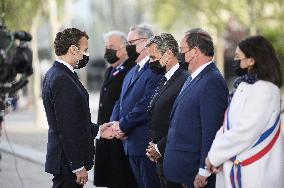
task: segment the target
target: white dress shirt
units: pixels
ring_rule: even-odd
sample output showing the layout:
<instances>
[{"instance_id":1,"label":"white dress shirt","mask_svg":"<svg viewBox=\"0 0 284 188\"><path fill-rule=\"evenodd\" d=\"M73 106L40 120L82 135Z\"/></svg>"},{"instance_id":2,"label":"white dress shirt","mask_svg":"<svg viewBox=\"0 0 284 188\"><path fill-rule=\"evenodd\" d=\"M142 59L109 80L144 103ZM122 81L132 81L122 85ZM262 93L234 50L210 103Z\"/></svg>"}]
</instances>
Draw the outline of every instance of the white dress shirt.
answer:
<instances>
[{"instance_id":1,"label":"white dress shirt","mask_svg":"<svg viewBox=\"0 0 284 188\"><path fill-rule=\"evenodd\" d=\"M172 67L171 67L170 71L169 69L167 73L166 71L166 74L163 76L165 76L167 80L164 85L166 84L166 83L173 75L180 66L179 67L179 63L176 64Z\"/></svg>"},{"instance_id":2,"label":"white dress shirt","mask_svg":"<svg viewBox=\"0 0 284 188\"><path fill-rule=\"evenodd\" d=\"M139 62L137 63L139 66L139 68L138 73L140 71L149 60L149 57L147 56Z\"/></svg>"},{"instance_id":3,"label":"white dress shirt","mask_svg":"<svg viewBox=\"0 0 284 188\"><path fill-rule=\"evenodd\" d=\"M201 66L191 74L192 80L198 76L209 64L214 63L211 61ZM206 177L208 177L212 174L210 172L203 168L199 168L199 175Z\"/></svg>"},{"instance_id":4,"label":"white dress shirt","mask_svg":"<svg viewBox=\"0 0 284 188\"><path fill-rule=\"evenodd\" d=\"M191 81L192 80L196 77L197 77L200 72L202 72L202 70L203 70L210 64L214 62L211 61L209 62L205 64L204 64L197 69L192 73L191 74L191 79L192 77Z\"/></svg>"},{"instance_id":5,"label":"white dress shirt","mask_svg":"<svg viewBox=\"0 0 284 188\"><path fill-rule=\"evenodd\" d=\"M58 58L57 57L56 61L63 64L74 73L74 67L73 69L72 65L69 64L62 60Z\"/></svg>"}]
</instances>

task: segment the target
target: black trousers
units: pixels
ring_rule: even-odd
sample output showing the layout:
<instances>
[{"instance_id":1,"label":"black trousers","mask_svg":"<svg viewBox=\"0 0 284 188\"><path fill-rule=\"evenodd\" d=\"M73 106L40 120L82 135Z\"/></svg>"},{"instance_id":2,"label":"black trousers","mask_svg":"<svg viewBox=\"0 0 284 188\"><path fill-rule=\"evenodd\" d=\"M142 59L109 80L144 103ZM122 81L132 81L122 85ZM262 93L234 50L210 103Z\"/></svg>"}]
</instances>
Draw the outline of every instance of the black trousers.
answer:
<instances>
[{"instance_id":1,"label":"black trousers","mask_svg":"<svg viewBox=\"0 0 284 188\"><path fill-rule=\"evenodd\" d=\"M131 168L128 157L124 154L123 146L121 141L116 139L110 140L100 138L99 140L96 140L95 166L94 179L94 184L99 187L118 188L135 188L137 187L135 179L133 174Z\"/></svg>"},{"instance_id":2,"label":"black trousers","mask_svg":"<svg viewBox=\"0 0 284 188\"><path fill-rule=\"evenodd\" d=\"M71 174L65 175L61 174L59 175L52 175L55 177L51 180L53 181L53 185L52 188L82 188L84 187L79 185L75 182L76 178L75 174Z\"/></svg>"},{"instance_id":3,"label":"black trousers","mask_svg":"<svg viewBox=\"0 0 284 188\"><path fill-rule=\"evenodd\" d=\"M160 180L161 188L180 188L183 186L179 183L171 182L167 180L164 174L163 165L163 158L156 164L157 170L156 168L158 176Z\"/></svg>"},{"instance_id":4,"label":"black trousers","mask_svg":"<svg viewBox=\"0 0 284 188\"><path fill-rule=\"evenodd\" d=\"M182 188L182 184L168 181L167 182L166 188Z\"/></svg>"}]
</instances>

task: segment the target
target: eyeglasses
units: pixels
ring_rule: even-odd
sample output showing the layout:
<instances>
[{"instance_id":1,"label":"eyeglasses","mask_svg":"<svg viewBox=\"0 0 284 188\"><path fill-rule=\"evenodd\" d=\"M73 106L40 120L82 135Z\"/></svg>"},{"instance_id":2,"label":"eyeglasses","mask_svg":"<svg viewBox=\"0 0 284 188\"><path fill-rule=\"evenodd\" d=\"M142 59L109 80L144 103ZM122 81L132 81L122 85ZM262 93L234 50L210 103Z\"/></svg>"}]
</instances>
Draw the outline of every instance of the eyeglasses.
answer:
<instances>
[{"instance_id":1,"label":"eyeglasses","mask_svg":"<svg viewBox=\"0 0 284 188\"><path fill-rule=\"evenodd\" d=\"M83 51L78 49L78 51L82 53L84 55L89 56L90 54L89 55L89 50L87 49Z\"/></svg>"},{"instance_id":2,"label":"eyeglasses","mask_svg":"<svg viewBox=\"0 0 284 188\"><path fill-rule=\"evenodd\" d=\"M190 47L179 47L179 51L182 53L186 53L190 51L191 49L188 48ZM186 52L185 49L188 49Z\"/></svg>"},{"instance_id":3,"label":"eyeglasses","mask_svg":"<svg viewBox=\"0 0 284 188\"><path fill-rule=\"evenodd\" d=\"M89 56L89 49L87 47L84 51L80 50L76 45L78 51L79 51L84 55Z\"/></svg>"},{"instance_id":4,"label":"eyeglasses","mask_svg":"<svg viewBox=\"0 0 284 188\"><path fill-rule=\"evenodd\" d=\"M143 40L137 43L136 44L136 45L142 42L144 42L142 41L148 38L139 38L137 39L133 39L135 40L128 41L128 44L133 45L136 41Z\"/></svg>"}]
</instances>

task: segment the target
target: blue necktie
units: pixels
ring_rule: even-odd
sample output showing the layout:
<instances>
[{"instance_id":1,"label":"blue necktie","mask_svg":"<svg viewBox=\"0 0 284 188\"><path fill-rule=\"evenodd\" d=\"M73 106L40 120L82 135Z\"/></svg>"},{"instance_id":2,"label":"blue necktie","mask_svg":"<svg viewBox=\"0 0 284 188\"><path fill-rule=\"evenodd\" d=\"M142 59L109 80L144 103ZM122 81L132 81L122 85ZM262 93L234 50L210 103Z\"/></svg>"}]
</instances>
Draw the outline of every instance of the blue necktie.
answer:
<instances>
[{"instance_id":1,"label":"blue necktie","mask_svg":"<svg viewBox=\"0 0 284 188\"><path fill-rule=\"evenodd\" d=\"M192 79L192 78L190 75L185 82L179 94L179 96L186 87L187 89L187 87L190 83Z\"/></svg>"},{"instance_id":2,"label":"blue necktie","mask_svg":"<svg viewBox=\"0 0 284 188\"><path fill-rule=\"evenodd\" d=\"M139 71L140 67L138 64L137 64L135 68L134 76L135 74L136 76Z\"/></svg>"},{"instance_id":3,"label":"blue necktie","mask_svg":"<svg viewBox=\"0 0 284 188\"><path fill-rule=\"evenodd\" d=\"M131 79L131 82L133 82L134 78L135 78L139 71L140 66L137 64L135 67L134 73Z\"/></svg>"}]
</instances>

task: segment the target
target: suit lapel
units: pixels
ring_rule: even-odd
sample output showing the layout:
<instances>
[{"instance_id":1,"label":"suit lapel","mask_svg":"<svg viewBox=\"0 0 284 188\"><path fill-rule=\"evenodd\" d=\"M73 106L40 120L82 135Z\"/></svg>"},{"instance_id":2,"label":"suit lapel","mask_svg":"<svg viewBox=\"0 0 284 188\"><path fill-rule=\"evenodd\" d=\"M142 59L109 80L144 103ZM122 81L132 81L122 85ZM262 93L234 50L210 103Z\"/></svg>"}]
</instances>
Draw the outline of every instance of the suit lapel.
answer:
<instances>
[{"instance_id":1,"label":"suit lapel","mask_svg":"<svg viewBox=\"0 0 284 188\"><path fill-rule=\"evenodd\" d=\"M87 91L79 80L71 70L63 64L59 62L55 61L54 65L62 69L69 74L81 89L86 95L87 96L89 96Z\"/></svg>"},{"instance_id":2,"label":"suit lapel","mask_svg":"<svg viewBox=\"0 0 284 188\"><path fill-rule=\"evenodd\" d=\"M147 62L143 67L137 74L137 75L133 75L134 77L133 79L132 76L129 84L127 88L128 90L133 84L134 86L134 84L145 71L147 69L149 62ZM134 74L134 70L133 73Z\"/></svg>"},{"instance_id":3,"label":"suit lapel","mask_svg":"<svg viewBox=\"0 0 284 188\"><path fill-rule=\"evenodd\" d=\"M178 96L176 100L177 102L181 99L193 88L194 88L194 87L199 80L201 79L201 75L198 75L195 79L194 77L194 81L193 79L189 84Z\"/></svg>"},{"instance_id":4,"label":"suit lapel","mask_svg":"<svg viewBox=\"0 0 284 188\"><path fill-rule=\"evenodd\" d=\"M176 70L176 71L173 75L166 83L167 84L163 86L161 90L158 94L155 101L154 100L154 104L155 102L167 89L173 82L174 84L174 82L178 77L182 71L183 70L179 68L179 69Z\"/></svg>"},{"instance_id":5,"label":"suit lapel","mask_svg":"<svg viewBox=\"0 0 284 188\"><path fill-rule=\"evenodd\" d=\"M116 77L111 75L110 76L112 69L113 68L109 68L107 72L106 73L107 77L105 78L105 82L103 83L103 87L105 87L110 84L110 82Z\"/></svg>"},{"instance_id":6,"label":"suit lapel","mask_svg":"<svg viewBox=\"0 0 284 188\"><path fill-rule=\"evenodd\" d=\"M216 68L215 64L213 63L211 63L202 70L190 83L178 96L174 103L174 105L172 109L171 116L172 118L172 115L174 112L179 102L189 91L193 89L202 78L208 71Z\"/></svg>"},{"instance_id":7,"label":"suit lapel","mask_svg":"<svg viewBox=\"0 0 284 188\"><path fill-rule=\"evenodd\" d=\"M129 59L128 59L120 66L124 66L124 68L122 71L121 69L119 73L115 75L111 75L112 69L114 68L109 68L107 74L106 73L107 77L104 79L106 80L103 85L105 87L111 83L114 79L123 73L126 72L134 66L134 62L133 62Z\"/></svg>"},{"instance_id":8,"label":"suit lapel","mask_svg":"<svg viewBox=\"0 0 284 188\"><path fill-rule=\"evenodd\" d=\"M125 80L124 78L122 89L121 96L125 96L124 95L126 92L129 86L133 76L135 69L134 71L134 67L133 67L126 76Z\"/></svg>"},{"instance_id":9,"label":"suit lapel","mask_svg":"<svg viewBox=\"0 0 284 188\"><path fill-rule=\"evenodd\" d=\"M79 86L86 95L88 98L89 95L87 91L80 81L79 82L79 78L76 78L74 75L75 79L75 80Z\"/></svg>"}]
</instances>

